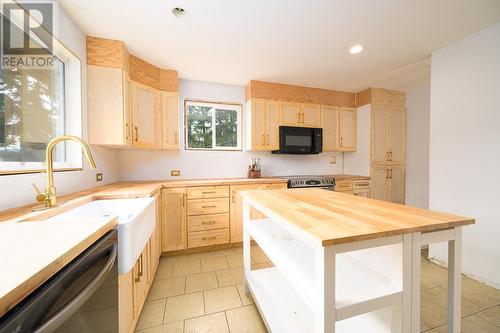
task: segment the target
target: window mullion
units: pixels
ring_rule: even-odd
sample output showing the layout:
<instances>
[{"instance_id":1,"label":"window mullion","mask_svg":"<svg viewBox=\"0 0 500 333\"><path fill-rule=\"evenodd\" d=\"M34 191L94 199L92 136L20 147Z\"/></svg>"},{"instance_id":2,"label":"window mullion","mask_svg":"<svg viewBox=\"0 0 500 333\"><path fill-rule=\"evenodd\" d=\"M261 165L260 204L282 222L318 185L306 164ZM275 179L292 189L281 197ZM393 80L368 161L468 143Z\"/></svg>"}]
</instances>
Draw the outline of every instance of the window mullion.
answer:
<instances>
[{"instance_id":1,"label":"window mullion","mask_svg":"<svg viewBox=\"0 0 500 333\"><path fill-rule=\"evenodd\" d=\"M214 149L217 147L216 142L216 108L214 107L211 108L213 109L212 116L212 149Z\"/></svg>"}]
</instances>

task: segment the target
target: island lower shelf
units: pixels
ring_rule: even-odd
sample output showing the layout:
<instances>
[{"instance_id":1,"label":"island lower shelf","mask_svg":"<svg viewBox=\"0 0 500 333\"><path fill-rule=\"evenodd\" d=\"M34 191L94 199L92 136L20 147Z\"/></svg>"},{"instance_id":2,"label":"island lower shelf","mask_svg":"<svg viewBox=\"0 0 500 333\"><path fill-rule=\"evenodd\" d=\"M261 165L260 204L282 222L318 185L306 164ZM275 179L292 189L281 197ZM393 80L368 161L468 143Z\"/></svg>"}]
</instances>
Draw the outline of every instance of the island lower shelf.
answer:
<instances>
[{"instance_id":1,"label":"island lower shelf","mask_svg":"<svg viewBox=\"0 0 500 333\"><path fill-rule=\"evenodd\" d=\"M280 332L295 333L312 332L314 325L314 315L311 309L296 292L277 268L265 268L251 271L246 280L247 284L266 323L271 332ZM388 308L367 313L336 322L336 332L346 333L359 332L388 332L388 328L384 323L390 320L390 310Z\"/></svg>"},{"instance_id":2,"label":"island lower shelf","mask_svg":"<svg viewBox=\"0 0 500 333\"><path fill-rule=\"evenodd\" d=\"M300 313L307 313L303 305L311 312L314 307L315 283L315 254L313 249L296 238L284 228L270 219L251 220L247 228L248 233L274 264L275 269L250 271L251 276L255 278L254 284L259 291L259 279L266 279L274 280L268 282L275 286L279 279L283 279L289 288L288 294L292 293L300 299L299 304ZM343 253L336 255L335 261L336 309L335 318L339 321L401 302L402 292L401 276L395 275L390 277L364 264L360 258L364 256L369 258L380 254L384 249L376 248L363 250L356 253ZM393 271L401 271L401 263L395 262ZM392 251L386 245L385 250ZM280 284L281 289L286 284ZM394 248L399 245L390 245Z\"/></svg>"}]
</instances>

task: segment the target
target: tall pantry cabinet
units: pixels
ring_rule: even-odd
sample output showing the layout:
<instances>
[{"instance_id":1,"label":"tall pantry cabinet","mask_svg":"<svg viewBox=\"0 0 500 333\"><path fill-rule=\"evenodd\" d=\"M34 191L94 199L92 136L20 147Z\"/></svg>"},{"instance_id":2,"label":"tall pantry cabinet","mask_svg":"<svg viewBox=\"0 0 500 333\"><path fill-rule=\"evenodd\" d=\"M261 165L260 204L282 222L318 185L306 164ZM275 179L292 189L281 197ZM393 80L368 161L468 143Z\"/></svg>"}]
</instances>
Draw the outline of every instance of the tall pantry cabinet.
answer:
<instances>
[{"instance_id":1,"label":"tall pantry cabinet","mask_svg":"<svg viewBox=\"0 0 500 333\"><path fill-rule=\"evenodd\" d=\"M404 92L384 89L370 88L357 94L366 98L364 104L371 104L371 151L370 156L372 187L372 198L402 204L405 202L405 144L406 112L406 97Z\"/></svg>"}]
</instances>

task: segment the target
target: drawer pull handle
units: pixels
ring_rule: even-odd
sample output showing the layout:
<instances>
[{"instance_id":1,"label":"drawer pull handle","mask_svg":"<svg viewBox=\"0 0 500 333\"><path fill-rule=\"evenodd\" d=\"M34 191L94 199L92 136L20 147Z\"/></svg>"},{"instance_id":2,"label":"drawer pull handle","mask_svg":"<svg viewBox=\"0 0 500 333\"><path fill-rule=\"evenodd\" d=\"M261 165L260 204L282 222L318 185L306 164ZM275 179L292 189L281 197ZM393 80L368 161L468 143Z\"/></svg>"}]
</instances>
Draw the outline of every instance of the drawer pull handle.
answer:
<instances>
[{"instance_id":1,"label":"drawer pull handle","mask_svg":"<svg viewBox=\"0 0 500 333\"><path fill-rule=\"evenodd\" d=\"M355 185L357 186L369 186L369 183L359 183L357 184Z\"/></svg>"},{"instance_id":2,"label":"drawer pull handle","mask_svg":"<svg viewBox=\"0 0 500 333\"><path fill-rule=\"evenodd\" d=\"M203 225L211 225L216 223L216 221L209 221L205 222L202 222Z\"/></svg>"},{"instance_id":3,"label":"drawer pull handle","mask_svg":"<svg viewBox=\"0 0 500 333\"><path fill-rule=\"evenodd\" d=\"M217 238L214 236L210 237L202 237L202 241L203 239L204 241L207 240L214 240Z\"/></svg>"},{"instance_id":4,"label":"drawer pull handle","mask_svg":"<svg viewBox=\"0 0 500 333\"><path fill-rule=\"evenodd\" d=\"M216 206L214 205L211 205L207 206L202 206L202 208L216 208Z\"/></svg>"},{"instance_id":5,"label":"drawer pull handle","mask_svg":"<svg viewBox=\"0 0 500 333\"><path fill-rule=\"evenodd\" d=\"M203 191L202 194L214 194L217 192L215 191Z\"/></svg>"}]
</instances>

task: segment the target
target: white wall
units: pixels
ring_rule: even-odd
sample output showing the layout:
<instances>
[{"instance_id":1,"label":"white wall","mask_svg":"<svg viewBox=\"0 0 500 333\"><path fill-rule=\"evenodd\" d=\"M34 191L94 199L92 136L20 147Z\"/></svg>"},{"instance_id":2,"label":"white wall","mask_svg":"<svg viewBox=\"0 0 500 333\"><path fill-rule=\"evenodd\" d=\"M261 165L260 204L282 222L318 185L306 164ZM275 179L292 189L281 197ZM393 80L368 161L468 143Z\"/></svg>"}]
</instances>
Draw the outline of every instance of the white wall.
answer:
<instances>
[{"instance_id":1,"label":"white wall","mask_svg":"<svg viewBox=\"0 0 500 333\"><path fill-rule=\"evenodd\" d=\"M357 148L356 152L348 152L344 153L344 171L346 174L366 176L370 176L370 160L371 138L371 103L357 108Z\"/></svg>"},{"instance_id":2,"label":"white wall","mask_svg":"<svg viewBox=\"0 0 500 333\"><path fill-rule=\"evenodd\" d=\"M406 192L405 196L407 205L425 208L429 208L429 136L430 126L429 122L430 112L430 84L427 84L409 89L406 93L406 102L407 110L406 115L407 119L406 124Z\"/></svg>"},{"instance_id":3,"label":"white wall","mask_svg":"<svg viewBox=\"0 0 500 333\"><path fill-rule=\"evenodd\" d=\"M60 173L56 173L55 178L55 183L58 194L63 194L80 190L102 184L116 181L116 153L99 147L92 146L91 149L97 165L97 170L90 170L87 165L84 158L84 171L77 171ZM46 180L46 175L43 173L35 174L4 176L0 176L0 211L9 208L33 202L35 195L31 184L36 183L40 189L45 188ZM83 136L85 139L87 134L86 89L86 48L85 35L71 20L59 5L59 30L54 33L61 42L73 52L82 61L82 108L83 130ZM101 183L95 183L95 172L102 172L105 180Z\"/></svg>"},{"instance_id":4,"label":"white wall","mask_svg":"<svg viewBox=\"0 0 500 333\"><path fill-rule=\"evenodd\" d=\"M500 248L499 244L500 228L500 79L500 23L497 24L437 51L432 54L431 88L430 139L430 186L429 207L433 209L476 218L476 224L463 229L463 272L500 288ZM434 244L430 249L430 255L442 261L446 261L446 247Z\"/></svg>"},{"instance_id":5,"label":"white wall","mask_svg":"<svg viewBox=\"0 0 500 333\"><path fill-rule=\"evenodd\" d=\"M342 173L342 154L336 153L337 164L329 164L328 157L334 153L324 153L317 155L294 156L290 155L273 155L269 152L255 152L243 151L235 152L185 151L183 145L180 151L146 151L126 150L118 152L119 180L155 179L170 179L170 169L181 169L181 177L173 178L205 178L228 177L246 177L247 167L252 157L261 157L263 176L302 174L327 174ZM185 80L181 80L180 87L180 109L183 116L185 99L197 99L211 101L234 102L244 104L245 91L243 86L236 86ZM182 130L184 127L182 115L180 119ZM181 133L181 145L185 142Z\"/></svg>"}]
</instances>

